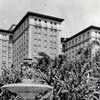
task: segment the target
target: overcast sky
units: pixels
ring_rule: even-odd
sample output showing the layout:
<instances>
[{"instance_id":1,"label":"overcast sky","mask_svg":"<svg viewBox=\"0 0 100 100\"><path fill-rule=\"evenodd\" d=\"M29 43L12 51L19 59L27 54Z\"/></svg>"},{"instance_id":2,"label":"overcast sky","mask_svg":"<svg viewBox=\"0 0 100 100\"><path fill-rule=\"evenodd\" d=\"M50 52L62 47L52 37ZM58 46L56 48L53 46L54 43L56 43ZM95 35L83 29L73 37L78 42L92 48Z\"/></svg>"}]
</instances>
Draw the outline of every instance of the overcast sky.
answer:
<instances>
[{"instance_id":1,"label":"overcast sky","mask_svg":"<svg viewBox=\"0 0 100 100\"><path fill-rule=\"evenodd\" d=\"M13 24L17 24L22 18L26 13L28 11L36 12L39 13L53 16L58 17L64 18L64 21L62 25L62 31L60 35L61 36L68 37L73 35L85 28L89 26L90 25L95 25L100 27L100 0L0 0L0 28L7 29Z\"/></svg>"}]
</instances>

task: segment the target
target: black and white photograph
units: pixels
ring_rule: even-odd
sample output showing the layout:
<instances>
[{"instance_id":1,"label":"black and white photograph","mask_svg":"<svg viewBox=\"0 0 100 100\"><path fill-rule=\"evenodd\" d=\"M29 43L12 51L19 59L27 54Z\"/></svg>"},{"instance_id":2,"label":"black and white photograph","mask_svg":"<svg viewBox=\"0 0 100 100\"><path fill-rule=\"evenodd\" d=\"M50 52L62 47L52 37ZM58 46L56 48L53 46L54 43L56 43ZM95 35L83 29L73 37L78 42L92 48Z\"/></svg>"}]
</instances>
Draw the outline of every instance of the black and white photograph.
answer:
<instances>
[{"instance_id":1,"label":"black and white photograph","mask_svg":"<svg viewBox=\"0 0 100 100\"><path fill-rule=\"evenodd\" d=\"M0 100L100 100L100 0L0 0Z\"/></svg>"}]
</instances>

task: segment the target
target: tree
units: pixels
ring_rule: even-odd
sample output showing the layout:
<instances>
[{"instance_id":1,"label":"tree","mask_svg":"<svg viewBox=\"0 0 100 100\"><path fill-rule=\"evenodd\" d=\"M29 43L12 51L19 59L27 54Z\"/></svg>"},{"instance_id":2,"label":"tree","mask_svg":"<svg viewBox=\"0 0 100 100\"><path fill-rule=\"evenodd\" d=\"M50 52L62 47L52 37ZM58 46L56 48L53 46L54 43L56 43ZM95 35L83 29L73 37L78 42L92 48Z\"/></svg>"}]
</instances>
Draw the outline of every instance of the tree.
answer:
<instances>
[{"instance_id":1,"label":"tree","mask_svg":"<svg viewBox=\"0 0 100 100\"><path fill-rule=\"evenodd\" d=\"M21 83L21 74L19 70L15 67L12 65L12 66L8 68L9 67L3 66L2 69L2 76L0 78L1 83L0 81L1 85L0 87L6 84L19 83ZM0 100L13 100L17 95L17 94L11 92L5 89L0 89L1 93L0 94ZM13 99L11 99L11 98L12 98Z\"/></svg>"},{"instance_id":2,"label":"tree","mask_svg":"<svg viewBox=\"0 0 100 100\"><path fill-rule=\"evenodd\" d=\"M44 73L41 69L41 68L39 69L40 73L40 77L45 80L46 83L53 86L54 87L53 96L53 100L59 100L57 99L63 100L67 100L65 99L72 100L80 100L85 98L84 95L85 95L84 90L86 93L86 89L88 92L89 86L88 88L89 83L87 83L88 78L87 77L88 73L91 71L89 62L86 62L85 58L84 60L80 55L81 59L77 59L74 61L68 61L67 57L64 55L60 55L56 58L54 59L56 60L50 60L48 59L47 55L43 57L42 56L42 61L45 57L45 59L47 58L48 60L44 60L45 62L46 63L40 63L39 66L41 66L41 65L45 67L46 71L46 73ZM46 61L51 61L51 64L46 62ZM45 66L45 65L48 65L46 66ZM46 64L44 65L43 64L44 64Z\"/></svg>"},{"instance_id":3,"label":"tree","mask_svg":"<svg viewBox=\"0 0 100 100\"><path fill-rule=\"evenodd\" d=\"M79 100L94 99L98 100L98 91L96 89L96 83L98 82L98 78L94 76L97 75L99 76L100 75L96 72L100 71L97 69L100 68L95 66L99 65L100 60L99 62L98 59L99 61L98 57L100 58L100 56L96 50L96 52L95 54L99 56L94 56L92 58L92 45L90 44L89 46L83 49L81 48L80 52L77 53L77 57L73 61L69 61L65 55L64 56L62 55L58 56L52 63L51 67L50 67L52 70L51 69L51 74L52 72L53 69L55 72L51 75L50 74L51 78L50 80L56 80L52 83L54 87L54 100L58 99L65 100L66 100L66 97L69 100ZM49 75L44 75L45 77ZM50 78L45 78L48 79Z\"/></svg>"},{"instance_id":4,"label":"tree","mask_svg":"<svg viewBox=\"0 0 100 100\"><path fill-rule=\"evenodd\" d=\"M46 54L39 53L43 56L40 58L39 59L36 68L37 68L39 72L38 76L39 74L41 78L42 79L48 84L53 86L54 87L53 92L53 100L85 100L94 99L98 100L98 91L96 91L96 82L98 81L94 79L96 79L92 73L94 72L96 74L94 71L95 68L93 60L95 58L91 58L91 55L90 48L85 48L87 49L83 49L78 55L77 53L77 58L74 59L76 60L70 61L68 60L66 55L60 55L53 60Z\"/></svg>"}]
</instances>

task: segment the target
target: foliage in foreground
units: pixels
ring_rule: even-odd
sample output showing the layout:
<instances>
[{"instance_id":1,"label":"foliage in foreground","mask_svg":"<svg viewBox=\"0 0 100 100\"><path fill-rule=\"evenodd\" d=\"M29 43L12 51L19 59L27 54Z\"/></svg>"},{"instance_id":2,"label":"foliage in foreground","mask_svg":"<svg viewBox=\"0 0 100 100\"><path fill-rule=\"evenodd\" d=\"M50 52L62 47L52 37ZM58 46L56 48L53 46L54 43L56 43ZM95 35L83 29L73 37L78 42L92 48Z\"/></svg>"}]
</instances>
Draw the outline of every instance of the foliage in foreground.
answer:
<instances>
[{"instance_id":1,"label":"foliage in foreground","mask_svg":"<svg viewBox=\"0 0 100 100\"><path fill-rule=\"evenodd\" d=\"M22 81L24 79L22 78L34 79L38 80L38 82L44 83L53 86L53 93L49 94L42 94L42 96L38 95L37 97L36 95L36 100L46 100L46 99L51 97L51 99L56 100L99 100L99 96L100 80L99 81L100 77L99 73L100 71L100 51L98 51L94 57L91 57L91 52L90 48L85 48L87 49L83 49L77 53L75 60L68 60L67 56L65 55L60 55L53 60L46 54L42 52L40 53L39 54L40 57L34 58L37 60L30 64L26 63L26 64L24 63L21 68L18 69L13 66L11 68L3 67L3 75L1 79L1 81L2 85L7 84L14 83L18 83ZM5 95L6 92L3 90L2 94L1 92L0 100L8 100L6 96ZM9 98L13 96L16 97L16 94L10 93L8 93L10 91L7 91L7 93L10 94ZM3 99L1 99L1 98L5 98Z\"/></svg>"}]
</instances>

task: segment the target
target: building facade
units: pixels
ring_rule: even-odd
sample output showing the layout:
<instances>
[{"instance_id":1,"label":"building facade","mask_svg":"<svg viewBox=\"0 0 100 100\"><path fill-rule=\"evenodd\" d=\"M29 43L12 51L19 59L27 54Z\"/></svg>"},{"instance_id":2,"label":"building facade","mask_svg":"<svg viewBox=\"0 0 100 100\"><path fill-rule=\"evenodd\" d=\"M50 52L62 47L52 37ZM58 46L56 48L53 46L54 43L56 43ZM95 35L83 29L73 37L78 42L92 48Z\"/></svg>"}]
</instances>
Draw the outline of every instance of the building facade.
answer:
<instances>
[{"instance_id":1,"label":"building facade","mask_svg":"<svg viewBox=\"0 0 100 100\"><path fill-rule=\"evenodd\" d=\"M12 32L5 30L0 29L0 65L1 67L0 68L4 66L6 66L10 67L12 63ZM0 73L1 75L1 71L0 69Z\"/></svg>"},{"instance_id":2,"label":"building facade","mask_svg":"<svg viewBox=\"0 0 100 100\"><path fill-rule=\"evenodd\" d=\"M2 66L5 66L10 67L13 63L13 65L19 67L22 62L24 59L28 58L33 59L39 52L43 52L47 53L50 57L54 58L58 53L59 33L61 31L59 27L60 27L60 25L63 20L63 19L50 16L36 13L31 12L27 12L27 13L17 25L14 24L7 30L0 29L0 66L1 64L0 70ZM1 75L1 71L0 73Z\"/></svg>"},{"instance_id":3,"label":"building facade","mask_svg":"<svg viewBox=\"0 0 100 100\"><path fill-rule=\"evenodd\" d=\"M93 26L89 26L89 27L83 30L69 38L61 38L62 48L62 52L66 54L69 58L70 59L76 58L75 57L77 52L80 48L84 48L85 47L89 44L96 40L96 41L100 40L100 27ZM97 50L96 49L96 45L95 48L93 51Z\"/></svg>"},{"instance_id":4,"label":"building facade","mask_svg":"<svg viewBox=\"0 0 100 100\"><path fill-rule=\"evenodd\" d=\"M16 66L20 66L20 65L23 60L23 59L28 58L34 59L32 58L37 55L40 52L44 52L50 56L50 57L54 58L58 53L58 49L59 33L61 30L59 28L60 25L63 20L64 19L49 16L35 13L31 12L28 12L16 26L13 31L13 39L12 43L13 43L12 47L13 53L12 52L13 58L12 56L13 60L13 64Z\"/></svg>"}]
</instances>

